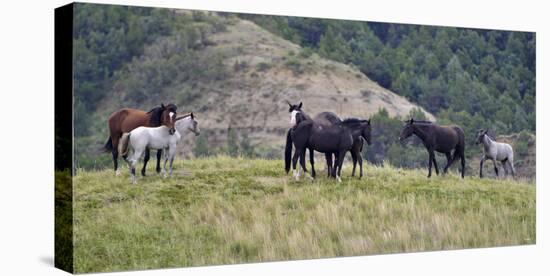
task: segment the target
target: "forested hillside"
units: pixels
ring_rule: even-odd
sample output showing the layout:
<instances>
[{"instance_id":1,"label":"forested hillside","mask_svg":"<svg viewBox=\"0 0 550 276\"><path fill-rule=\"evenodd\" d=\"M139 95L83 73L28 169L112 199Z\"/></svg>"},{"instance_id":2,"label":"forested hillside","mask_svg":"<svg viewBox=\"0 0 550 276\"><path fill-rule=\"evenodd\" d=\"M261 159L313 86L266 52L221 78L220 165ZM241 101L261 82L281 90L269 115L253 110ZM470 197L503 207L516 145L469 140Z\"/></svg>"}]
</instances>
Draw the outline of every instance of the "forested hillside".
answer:
<instances>
[{"instance_id":1,"label":"forested hillside","mask_svg":"<svg viewBox=\"0 0 550 276\"><path fill-rule=\"evenodd\" d=\"M184 16L177 14L175 10L107 5L97 5L77 4L75 10L74 42L75 72L75 136L86 136L91 134L93 125L91 121L90 113L96 112L104 101L109 101L119 88L114 85L116 80L121 79L121 75L128 74L132 69L128 64L146 54L147 45L171 36L177 38L177 45L161 44L155 53L162 58L148 63L140 75L132 75L126 84L132 91L132 95L127 97L128 106L135 105L150 97L157 96L162 88L175 80L175 72L181 78L190 82L198 79L208 81L212 78L223 78L224 74L220 61L214 57L198 58L197 53L208 44L207 35L223 30L227 23L220 17L208 15L202 12L191 12Z\"/></svg>"},{"instance_id":2,"label":"forested hillside","mask_svg":"<svg viewBox=\"0 0 550 276\"><path fill-rule=\"evenodd\" d=\"M493 125L499 133L518 132L524 130L535 131L535 33L414 25L351 21L255 15L242 15L275 33L312 49L324 57L345 63L354 64L370 78L376 81L381 85L419 104L442 120L457 121L475 121L482 125Z\"/></svg>"}]
</instances>

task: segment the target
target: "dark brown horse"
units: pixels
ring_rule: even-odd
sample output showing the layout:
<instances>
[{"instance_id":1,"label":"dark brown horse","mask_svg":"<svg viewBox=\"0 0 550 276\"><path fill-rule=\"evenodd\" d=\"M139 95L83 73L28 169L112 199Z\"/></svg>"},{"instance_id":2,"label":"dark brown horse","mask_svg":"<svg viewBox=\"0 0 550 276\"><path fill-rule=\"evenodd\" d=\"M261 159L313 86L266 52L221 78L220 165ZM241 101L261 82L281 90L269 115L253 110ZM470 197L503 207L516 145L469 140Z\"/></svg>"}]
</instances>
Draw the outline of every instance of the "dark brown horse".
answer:
<instances>
[{"instance_id":1,"label":"dark brown horse","mask_svg":"<svg viewBox=\"0 0 550 276\"><path fill-rule=\"evenodd\" d=\"M417 121L410 119L404 127L399 138L400 142L414 134L421 139L429 154L429 172L428 177L431 177L432 162L435 168L436 174L439 174L439 172L435 157L434 151L446 154L447 164L444 169L443 173L446 173L449 167L459 158L461 159L461 175L464 179L465 161L464 151L465 149L465 138L463 130L457 126L440 126L431 122L425 121ZM454 151L451 157L451 153L454 149Z\"/></svg>"},{"instance_id":2,"label":"dark brown horse","mask_svg":"<svg viewBox=\"0 0 550 276\"><path fill-rule=\"evenodd\" d=\"M121 109L113 113L108 120L108 124L110 135L104 147L105 152L111 152L113 160L115 173L118 175L118 148L119 140L123 133L127 133L140 126L151 127L157 127L163 125L170 127L170 112L176 114L177 107L173 104L166 105L162 104L160 107L156 107L147 112L140 110L128 108ZM151 158L148 148L145 152L144 161L144 165L141 171L141 175L145 176L147 162ZM158 174L160 171L160 162L162 150L157 150L157 163L156 170Z\"/></svg>"},{"instance_id":3,"label":"dark brown horse","mask_svg":"<svg viewBox=\"0 0 550 276\"><path fill-rule=\"evenodd\" d=\"M352 176L355 176L356 166L359 161L360 174L359 177L360 179L363 175L362 162L362 158L361 154L365 140L369 146L371 144L371 140L370 119L366 121L368 121L369 127L368 132L363 136L359 133L356 132L352 133L353 137L353 143L352 147L350 151L352 158L353 163ZM317 123L323 126L326 126L342 124L343 122L337 115L331 112L323 112L316 115L314 119ZM327 164L329 178L332 170L333 164L333 157L331 153L326 153L325 156ZM313 158L311 150L310 153L310 161L313 165ZM315 172L312 166L312 176L315 177Z\"/></svg>"}]
</instances>

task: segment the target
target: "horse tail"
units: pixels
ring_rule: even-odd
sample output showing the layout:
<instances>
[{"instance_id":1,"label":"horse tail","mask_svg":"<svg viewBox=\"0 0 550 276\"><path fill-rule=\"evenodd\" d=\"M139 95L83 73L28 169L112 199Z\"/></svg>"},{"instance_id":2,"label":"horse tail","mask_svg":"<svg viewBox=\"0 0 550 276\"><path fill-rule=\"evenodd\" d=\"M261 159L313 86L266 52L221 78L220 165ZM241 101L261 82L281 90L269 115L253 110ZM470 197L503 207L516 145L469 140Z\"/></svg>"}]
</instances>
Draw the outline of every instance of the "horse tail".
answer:
<instances>
[{"instance_id":1,"label":"horse tail","mask_svg":"<svg viewBox=\"0 0 550 276\"><path fill-rule=\"evenodd\" d=\"M461 157L460 156L464 154L465 148L465 135L463 131L460 127L456 126L453 127L453 128L456 132L459 139L458 143L455 148L455 150L453 154L453 160L456 160Z\"/></svg>"},{"instance_id":2,"label":"horse tail","mask_svg":"<svg viewBox=\"0 0 550 276\"><path fill-rule=\"evenodd\" d=\"M102 152L104 153L111 152L113 149L113 145L111 137L109 137L106 142L104 146L101 149Z\"/></svg>"},{"instance_id":3,"label":"horse tail","mask_svg":"<svg viewBox=\"0 0 550 276\"><path fill-rule=\"evenodd\" d=\"M130 133L124 133L121 138L119 144L118 150L120 155L125 159L126 159L128 152L129 145L128 147L130 137Z\"/></svg>"},{"instance_id":4,"label":"horse tail","mask_svg":"<svg viewBox=\"0 0 550 276\"><path fill-rule=\"evenodd\" d=\"M287 136L285 150L285 170L287 174L290 170L291 165L292 145L291 129L289 129L287 133Z\"/></svg>"}]
</instances>

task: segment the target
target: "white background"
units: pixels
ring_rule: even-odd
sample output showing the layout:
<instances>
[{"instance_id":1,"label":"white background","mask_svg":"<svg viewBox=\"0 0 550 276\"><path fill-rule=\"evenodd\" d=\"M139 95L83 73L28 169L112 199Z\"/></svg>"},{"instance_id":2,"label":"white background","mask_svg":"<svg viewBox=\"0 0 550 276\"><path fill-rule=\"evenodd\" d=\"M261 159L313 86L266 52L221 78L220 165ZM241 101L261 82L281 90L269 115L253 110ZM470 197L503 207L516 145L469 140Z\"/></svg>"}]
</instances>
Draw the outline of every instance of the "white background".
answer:
<instances>
[{"instance_id":1,"label":"white background","mask_svg":"<svg viewBox=\"0 0 550 276\"><path fill-rule=\"evenodd\" d=\"M548 46L550 9L544 5L544 1L472 1L468 0L438 1L403 0L355 1L332 0L328 1L247 1L243 0L163 1L94 1L98 3L129 4L151 6L321 17L407 23L533 31L537 33L537 245L513 247L359 257L210 267L204 267L133 272L124 275L254 275L308 274L325 275L403 274L424 275L550 275L548 225L548 190L544 187L549 181L548 161L542 158L550 153L546 143L549 139L548 125L549 113L547 106L550 102L544 88L549 89L542 68L549 65ZM53 142L54 132L54 8L69 2L49 0L45 1L18 1L2 2L0 13L0 142L1 152L0 163L0 275L63 275L66 273L53 268L54 240L53 224L54 218Z\"/></svg>"}]
</instances>

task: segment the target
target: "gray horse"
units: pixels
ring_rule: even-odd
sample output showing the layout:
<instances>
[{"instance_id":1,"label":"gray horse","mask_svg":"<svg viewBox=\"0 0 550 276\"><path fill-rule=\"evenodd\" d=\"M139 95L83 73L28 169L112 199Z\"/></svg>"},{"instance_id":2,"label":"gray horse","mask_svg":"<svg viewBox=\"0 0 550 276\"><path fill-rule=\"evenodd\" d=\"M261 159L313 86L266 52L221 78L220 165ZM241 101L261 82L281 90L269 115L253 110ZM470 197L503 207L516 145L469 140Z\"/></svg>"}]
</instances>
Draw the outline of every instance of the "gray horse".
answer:
<instances>
[{"instance_id":1,"label":"gray horse","mask_svg":"<svg viewBox=\"0 0 550 276\"><path fill-rule=\"evenodd\" d=\"M507 164L511 170L512 175L515 176L516 171L513 164L514 158L513 149L509 144L497 142L491 139L487 133L489 131L483 129L478 131L476 142L476 144L483 144L483 150L484 152L480 162L480 178L483 178L482 172L483 168L483 164L485 160L492 160L494 167L495 172L498 178L498 169L496 163L499 160L502 164L503 168L505 172L505 176L507 176L508 172Z\"/></svg>"}]
</instances>

